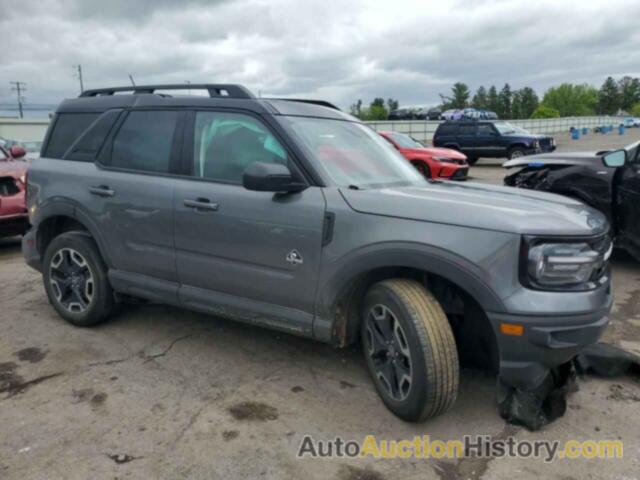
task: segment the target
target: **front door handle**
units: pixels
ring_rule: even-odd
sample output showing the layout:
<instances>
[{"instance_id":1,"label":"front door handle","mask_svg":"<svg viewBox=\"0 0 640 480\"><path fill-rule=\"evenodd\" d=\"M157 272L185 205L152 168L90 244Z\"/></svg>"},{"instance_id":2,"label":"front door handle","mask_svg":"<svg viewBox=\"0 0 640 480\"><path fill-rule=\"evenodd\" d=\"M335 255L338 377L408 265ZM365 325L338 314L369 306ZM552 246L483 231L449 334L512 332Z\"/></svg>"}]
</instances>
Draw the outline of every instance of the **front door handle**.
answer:
<instances>
[{"instance_id":1,"label":"front door handle","mask_svg":"<svg viewBox=\"0 0 640 480\"><path fill-rule=\"evenodd\" d=\"M210 200L202 198L195 199L197 200L185 199L183 203L186 207L191 208L202 211L218 211L218 204L210 202Z\"/></svg>"},{"instance_id":2,"label":"front door handle","mask_svg":"<svg viewBox=\"0 0 640 480\"><path fill-rule=\"evenodd\" d=\"M94 195L106 197L112 197L115 195L115 191L107 186L105 185L101 185L99 186L95 186L89 187L89 192Z\"/></svg>"}]
</instances>

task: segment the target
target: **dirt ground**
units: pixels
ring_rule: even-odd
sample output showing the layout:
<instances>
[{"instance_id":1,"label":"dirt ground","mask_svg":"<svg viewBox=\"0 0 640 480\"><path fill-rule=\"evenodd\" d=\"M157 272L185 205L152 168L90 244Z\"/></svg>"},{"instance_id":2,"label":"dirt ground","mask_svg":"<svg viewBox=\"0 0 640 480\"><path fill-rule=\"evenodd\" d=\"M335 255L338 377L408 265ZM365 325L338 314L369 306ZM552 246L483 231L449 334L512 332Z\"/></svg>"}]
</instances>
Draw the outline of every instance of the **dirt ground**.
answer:
<instances>
[{"instance_id":1,"label":"dirt ground","mask_svg":"<svg viewBox=\"0 0 640 480\"><path fill-rule=\"evenodd\" d=\"M413 479L500 479L523 478L586 479L640 479L640 381L636 378L605 379L585 378L579 382L580 390L570 396L567 415L536 433L505 425L495 410L495 379L477 372L462 371L459 399L449 413L419 425L404 423L388 412L378 398L357 348L341 351L314 342L164 306L131 306L107 323L95 329L76 329L60 319L47 302L39 275L24 265L17 239L0 240L0 479L175 478L227 479L243 478L368 480ZM304 434L326 441L339 437L360 441L370 433L381 439L410 439L417 435L430 435L432 439L459 439L463 434L512 435L521 440L623 439L625 458L616 460L557 460L551 463L530 459L468 459L455 461L347 459L299 459L295 458ZM619 252L613 258L616 302L605 340L640 352L640 265ZM559 137L560 149L589 150L616 147L640 138L640 130L624 135L590 136L577 142ZM483 160L470 172L475 179L500 184L504 170Z\"/></svg>"}]
</instances>

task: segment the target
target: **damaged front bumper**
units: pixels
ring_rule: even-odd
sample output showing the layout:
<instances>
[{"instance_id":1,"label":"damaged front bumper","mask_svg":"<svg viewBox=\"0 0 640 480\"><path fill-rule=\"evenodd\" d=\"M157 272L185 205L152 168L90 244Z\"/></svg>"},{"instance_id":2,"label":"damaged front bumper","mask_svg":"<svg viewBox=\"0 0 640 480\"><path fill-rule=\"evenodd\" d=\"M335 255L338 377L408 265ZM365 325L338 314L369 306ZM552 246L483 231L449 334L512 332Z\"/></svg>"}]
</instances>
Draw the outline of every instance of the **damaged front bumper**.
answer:
<instances>
[{"instance_id":1,"label":"damaged front bumper","mask_svg":"<svg viewBox=\"0 0 640 480\"><path fill-rule=\"evenodd\" d=\"M613 303L613 295L608 287L604 305L596 311L575 315L553 315L549 316L517 315L490 313L488 316L496 333L499 351L499 372L500 380L516 389L525 390L535 389L544 382L550 370L569 361L585 348L597 342L608 323L608 316ZM523 326L523 331L521 336L506 335L501 332L501 324L514 324Z\"/></svg>"}]
</instances>

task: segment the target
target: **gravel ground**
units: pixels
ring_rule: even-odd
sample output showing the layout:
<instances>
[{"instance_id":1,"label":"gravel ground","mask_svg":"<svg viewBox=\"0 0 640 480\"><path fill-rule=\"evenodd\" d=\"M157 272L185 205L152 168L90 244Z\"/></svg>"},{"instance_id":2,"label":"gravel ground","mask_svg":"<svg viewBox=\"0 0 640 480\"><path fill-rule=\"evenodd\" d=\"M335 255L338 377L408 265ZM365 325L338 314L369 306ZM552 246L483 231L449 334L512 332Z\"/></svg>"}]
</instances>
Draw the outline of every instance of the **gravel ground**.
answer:
<instances>
[{"instance_id":1,"label":"gravel ground","mask_svg":"<svg viewBox=\"0 0 640 480\"><path fill-rule=\"evenodd\" d=\"M127 308L109 322L94 329L73 328L59 318L47 302L39 275L23 264L17 239L0 240L0 479L173 478L229 479L246 478L369 480L394 479L500 479L545 477L568 480L588 478L635 479L640 477L640 382L632 378L605 380L590 377L580 381L580 390L569 397L567 415L536 433L508 426L496 414L494 378L471 371L462 372L459 398L451 412L422 424L407 424L392 416L377 398L358 348L341 351L313 342L165 306L140 306ZM304 434L327 440L340 436L360 441L370 433L381 439L403 439L428 434L433 439L457 439L464 434L483 434L499 437L512 434L519 440L622 439L625 444L624 460L557 460L549 464L539 460L493 458L452 461L347 459L295 459ZM640 352L640 265L620 253L613 256L616 302L605 340ZM590 136L577 142L561 137L559 149L601 149L622 145L640 137L635 130L627 135ZM504 170L483 159L471 172L475 180L500 183Z\"/></svg>"}]
</instances>

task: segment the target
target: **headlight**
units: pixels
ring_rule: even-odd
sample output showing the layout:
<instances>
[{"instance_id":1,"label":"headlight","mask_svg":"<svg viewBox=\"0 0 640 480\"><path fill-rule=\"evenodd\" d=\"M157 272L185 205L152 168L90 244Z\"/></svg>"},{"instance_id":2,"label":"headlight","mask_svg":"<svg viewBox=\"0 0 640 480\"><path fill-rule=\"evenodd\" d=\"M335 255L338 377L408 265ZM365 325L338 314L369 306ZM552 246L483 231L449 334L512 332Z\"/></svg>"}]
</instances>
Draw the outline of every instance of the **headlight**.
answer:
<instances>
[{"instance_id":1,"label":"headlight","mask_svg":"<svg viewBox=\"0 0 640 480\"><path fill-rule=\"evenodd\" d=\"M457 163L457 161L456 160L445 157L438 156L434 156L433 159L440 162L449 163Z\"/></svg>"},{"instance_id":2,"label":"headlight","mask_svg":"<svg viewBox=\"0 0 640 480\"><path fill-rule=\"evenodd\" d=\"M556 289L571 290L586 290L595 288L607 280L607 261L612 251L612 243L608 237L602 237L597 240L562 242L539 240L525 240L526 262L521 273L527 286L540 289L552 290Z\"/></svg>"},{"instance_id":3,"label":"headlight","mask_svg":"<svg viewBox=\"0 0 640 480\"><path fill-rule=\"evenodd\" d=\"M23 175L19 177L19 179L22 183L26 185L26 177L27 176Z\"/></svg>"}]
</instances>

